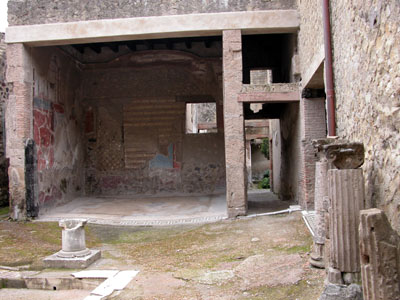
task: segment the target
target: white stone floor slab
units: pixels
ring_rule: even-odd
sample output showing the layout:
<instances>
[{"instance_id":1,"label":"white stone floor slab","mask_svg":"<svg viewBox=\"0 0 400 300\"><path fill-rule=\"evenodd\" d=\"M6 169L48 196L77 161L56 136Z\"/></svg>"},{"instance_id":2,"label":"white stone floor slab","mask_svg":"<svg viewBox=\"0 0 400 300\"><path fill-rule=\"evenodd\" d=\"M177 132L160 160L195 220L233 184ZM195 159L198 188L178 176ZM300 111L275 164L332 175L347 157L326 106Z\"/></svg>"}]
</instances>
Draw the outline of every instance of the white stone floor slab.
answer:
<instances>
[{"instance_id":1,"label":"white stone floor slab","mask_svg":"<svg viewBox=\"0 0 400 300\"><path fill-rule=\"evenodd\" d=\"M98 279L105 278L105 279L116 275L119 271L117 270L83 270L85 271L75 272L77 273L72 273L72 277L73 276L80 279L89 278Z\"/></svg>"},{"instance_id":2,"label":"white stone floor slab","mask_svg":"<svg viewBox=\"0 0 400 300\"><path fill-rule=\"evenodd\" d=\"M129 283L139 272L134 270L121 271L111 270L89 270L71 274L78 278L108 278L103 282L90 293L84 300L100 300L110 295L115 291L120 291L124 289ZM107 277L101 277L103 276L109 276Z\"/></svg>"},{"instance_id":3,"label":"white stone floor slab","mask_svg":"<svg viewBox=\"0 0 400 300\"><path fill-rule=\"evenodd\" d=\"M308 228L310 232L313 237L315 236L316 224L316 212L314 211L303 211L302 214L303 219Z\"/></svg>"}]
</instances>

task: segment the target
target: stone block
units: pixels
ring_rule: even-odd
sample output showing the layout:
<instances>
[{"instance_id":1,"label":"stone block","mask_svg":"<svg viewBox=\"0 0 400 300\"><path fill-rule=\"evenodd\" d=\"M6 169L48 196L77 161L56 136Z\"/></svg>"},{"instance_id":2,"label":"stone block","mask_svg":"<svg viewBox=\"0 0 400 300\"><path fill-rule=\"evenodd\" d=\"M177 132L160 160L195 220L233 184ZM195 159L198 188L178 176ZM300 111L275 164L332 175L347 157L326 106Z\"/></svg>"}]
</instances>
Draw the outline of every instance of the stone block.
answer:
<instances>
[{"instance_id":1,"label":"stone block","mask_svg":"<svg viewBox=\"0 0 400 300\"><path fill-rule=\"evenodd\" d=\"M338 270L334 268L330 267L329 266L327 273L328 282L332 284L336 284L341 285L344 283L342 277L342 273Z\"/></svg>"},{"instance_id":2,"label":"stone block","mask_svg":"<svg viewBox=\"0 0 400 300\"><path fill-rule=\"evenodd\" d=\"M361 270L363 285L364 300L391 300L400 299L400 238L396 231L393 230L384 212L378 209L375 208L361 211L360 216L361 221L360 226L360 241L361 263Z\"/></svg>"},{"instance_id":3,"label":"stone block","mask_svg":"<svg viewBox=\"0 0 400 300\"><path fill-rule=\"evenodd\" d=\"M46 268L56 268L77 269L81 269L86 268L94 262L101 258L101 250L89 250L88 256L80 257L69 257L71 258L63 257L59 256L64 254L60 251L50 256L46 257L43 261Z\"/></svg>"},{"instance_id":4,"label":"stone block","mask_svg":"<svg viewBox=\"0 0 400 300\"><path fill-rule=\"evenodd\" d=\"M265 85L272 84L272 70L270 69L251 69L250 72L250 83L253 85Z\"/></svg>"},{"instance_id":5,"label":"stone block","mask_svg":"<svg viewBox=\"0 0 400 300\"><path fill-rule=\"evenodd\" d=\"M363 299L362 292L360 286L353 284L349 286L342 285L328 284L325 288L319 300L361 300Z\"/></svg>"}]
</instances>

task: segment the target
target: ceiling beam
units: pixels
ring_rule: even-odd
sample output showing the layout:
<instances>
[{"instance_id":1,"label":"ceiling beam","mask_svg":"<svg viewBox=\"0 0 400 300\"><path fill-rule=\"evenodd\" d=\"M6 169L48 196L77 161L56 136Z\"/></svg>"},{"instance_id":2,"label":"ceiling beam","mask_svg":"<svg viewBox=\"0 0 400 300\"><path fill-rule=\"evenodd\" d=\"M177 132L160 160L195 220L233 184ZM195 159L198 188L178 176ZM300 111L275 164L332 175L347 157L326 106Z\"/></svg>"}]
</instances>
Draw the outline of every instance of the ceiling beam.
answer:
<instances>
[{"instance_id":1,"label":"ceiling beam","mask_svg":"<svg viewBox=\"0 0 400 300\"><path fill-rule=\"evenodd\" d=\"M85 48L85 46L84 45L76 44L77 45L72 45L73 48L79 52L79 53L84 54Z\"/></svg>"},{"instance_id":2,"label":"ceiling beam","mask_svg":"<svg viewBox=\"0 0 400 300\"><path fill-rule=\"evenodd\" d=\"M185 45L187 49L191 49L192 47L192 42L190 40L186 40L185 43Z\"/></svg>"},{"instance_id":3,"label":"ceiling beam","mask_svg":"<svg viewBox=\"0 0 400 300\"><path fill-rule=\"evenodd\" d=\"M110 44L106 44L104 45L111 49L114 53L117 53L119 51L119 47L118 43L108 43Z\"/></svg>"},{"instance_id":4,"label":"ceiling beam","mask_svg":"<svg viewBox=\"0 0 400 300\"><path fill-rule=\"evenodd\" d=\"M88 44L88 47L93 51L98 54L100 54L102 49L101 50L101 46L96 44Z\"/></svg>"},{"instance_id":5,"label":"ceiling beam","mask_svg":"<svg viewBox=\"0 0 400 300\"><path fill-rule=\"evenodd\" d=\"M127 42L126 45L132 52L135 52L137 50L136 43L134 42Z\"/></svg>"}]
</instances>

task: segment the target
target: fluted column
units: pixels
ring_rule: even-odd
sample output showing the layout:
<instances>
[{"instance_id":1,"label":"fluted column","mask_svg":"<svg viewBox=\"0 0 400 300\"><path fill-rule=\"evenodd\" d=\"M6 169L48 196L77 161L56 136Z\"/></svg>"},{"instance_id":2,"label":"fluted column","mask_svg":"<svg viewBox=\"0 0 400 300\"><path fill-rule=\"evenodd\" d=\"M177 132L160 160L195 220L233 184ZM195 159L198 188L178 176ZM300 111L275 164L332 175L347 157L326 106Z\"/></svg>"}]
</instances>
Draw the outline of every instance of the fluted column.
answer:
<instances>
[{"instance_id":1,"label":"fluted column","mask_svg":"<svg viewBox=\"0 0 400 300\"><path fill-rule=\"evenodd\" d=\"M329 211L330 219L329 225L330 235L330 251L329 272L336 274L341 273L341 278L335 277L336 279L332 280L334 276L329 279L332 281L337 281L331 283L342 283L341 279L346 283L352 283L360 277L356 273L360 273L359 236L358 231L360 211L364 208L364 183L362 169L344 169L342 170L332 169L328 171L329 197L331 204ZM347 275L342 273L352 273Z\"/></svg>"}]
</instances>

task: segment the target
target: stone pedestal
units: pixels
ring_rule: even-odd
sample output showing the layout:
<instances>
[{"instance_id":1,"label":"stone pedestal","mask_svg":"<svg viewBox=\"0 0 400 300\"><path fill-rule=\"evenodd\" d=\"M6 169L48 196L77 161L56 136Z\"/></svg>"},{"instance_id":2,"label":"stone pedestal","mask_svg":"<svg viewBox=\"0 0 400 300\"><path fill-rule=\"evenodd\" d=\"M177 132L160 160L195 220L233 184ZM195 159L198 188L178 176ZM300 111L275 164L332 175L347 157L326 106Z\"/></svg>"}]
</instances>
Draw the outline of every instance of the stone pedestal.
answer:
<instances>
[{"instance_id":1,"label":"stone pedestal","mask_svg":"<svg viewBox=\"0 0 400 300\"><path fill-rule=\"evenodd\" d=\"M88 255L91 251L86 247L85 240L85 234L84 225L88 222L85 220L63 220L58 223L63 228L62 233L62 250L57 253L58 257L70 258L75 257L82 257Z\"/></svg>"},{"instance_id":2,"label":"stone pedestal","mask_svg":"<svg viewBox=\"0 0 400 300\"><path fill-rule=\"evenodd\" d=\"M44 259L45 266L51 268L70 268L74 269L79 268L85 268L101 257L100 250L90 250L86 247L84 226L88 221L84 219L73 219L69 220L61 220L58 225L63 228L62 233L62 250Z\"/></svg>"},{"instance_id":3,"label":"stone pedestal","mask_svg":"<svg viewBox=\"0 0 400 300\"><path fill-rule=\"evenodd\" d=\"M400 237L392 228L385 214L380 210L376 208L362 211L361 210L360 239L361 265L361 270L363 285L364 300L391 300L400 299Z\"/></svg>"}]
</instances>

